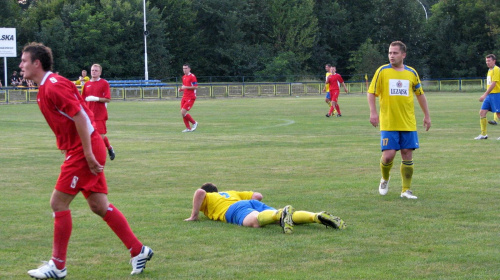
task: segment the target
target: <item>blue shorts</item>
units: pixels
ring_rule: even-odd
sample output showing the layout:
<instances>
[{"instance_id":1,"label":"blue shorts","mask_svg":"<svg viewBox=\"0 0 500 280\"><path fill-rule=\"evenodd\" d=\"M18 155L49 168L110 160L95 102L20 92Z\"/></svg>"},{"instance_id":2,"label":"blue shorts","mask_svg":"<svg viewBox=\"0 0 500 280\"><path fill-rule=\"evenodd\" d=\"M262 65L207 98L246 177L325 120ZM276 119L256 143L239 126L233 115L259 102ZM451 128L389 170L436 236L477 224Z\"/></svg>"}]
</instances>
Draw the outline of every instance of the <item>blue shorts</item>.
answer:
<instances>
[{"instance_id":1,"label":"blue shorts","mask_svg":"<svg viewBox=\"0 0 500 280\"><path fill-rule=\"evenodd\" d=\"M226 221L229 223L236 224L241 226L243 223L243 221L251 212L256 211L261 212L265 210L276 210L276 209L266 205L260 201L256 200L243 200L235 203L229 207L225 215Z\"/></svg>"},{"instance_id":2,"label":"blue shorts","mask_svg":"<svg viewBox=\"0 0 500 280\"><path fill-rule=\"evenodd\" d=\"M417 131L381 131L381 151L388 150L394 150L398 151L402 149L419 149L419 143L418 138Z\"/></svg>"},{"instance_id":3,"label":"blue shorts","mask_svg":"<svg viewBox=\"0 0 500 280\"><path fill-rule=\"evenodd\" d=\"M496 113L496 112L500 112L500 93L495 93L493 94L489 93L483 102L481 109L481 110L485 110L490 111Z\"/></svg>"},{"instance_id":4,"label":"blue shorts","mask_svg":"<svg viewBox=\"0 0 500 280\"><path fill-rule=\"evenodd\" d=\"M330 92L327 92L325 98L329 100L331 99Z\"/></svg>"}]
</instances>

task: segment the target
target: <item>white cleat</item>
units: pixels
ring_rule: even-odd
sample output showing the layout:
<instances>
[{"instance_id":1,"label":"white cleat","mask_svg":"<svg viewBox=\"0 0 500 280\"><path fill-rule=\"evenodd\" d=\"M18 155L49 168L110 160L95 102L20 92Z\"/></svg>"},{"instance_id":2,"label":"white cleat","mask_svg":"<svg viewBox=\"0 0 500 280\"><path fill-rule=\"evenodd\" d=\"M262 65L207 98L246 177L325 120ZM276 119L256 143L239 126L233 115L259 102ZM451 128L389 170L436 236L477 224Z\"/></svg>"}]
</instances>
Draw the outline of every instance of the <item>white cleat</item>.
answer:
<instances>
[{"instance_id":1,"label":"white cleat","mask_svg":"<svg viewBox=\"0 0 500 280\"><path fill-rule=\"evenodd\" d=\"M182 131L183 133L186 132L192 132L192 130L187 128Z\"/></svg>"},{"instance_id":2,"label":"white cleat","mask_svg":"<svg viewBox=\"0 0 500 280\"><path fill-rule=\"evenodd\" d=\"M52 259L38 268L37 269L29 270L28 273L32 278L39 279L63 279L66 277L67 273L66 267L61 270L57 269Z\"/></svg>"},{"instance_id":3,"label":"white cleat","mask_svg":"<svg viewBox=\"0 0 500 280\"><path fill-rule=\"evenodd\" d=\"M473 139L478 140L488 139L488 135L481 135L481 134Z\"/></svg>"},{"instance_id":4,"label":"white cleat","mask_svg":"<svg viewBox=\"0 0 500 280\"><path fill-rule=\"evenodd\" d=\"M198 122L195 122L192 126L191 131L195 131L198 125Z\"/></svg>"},{"instance_id":5,"label":"white cleat","mask_svg":"<svg viewBox=\"0 0 500 280\"><path fill-rule=\"evenodd\" d=\"M417 196L413 195L412 191L410 190L408 190L402 193L401 194L401 198L413 199L417 199Z\"/></svg>"},{"instance_id":6,"label":"white cleat","mask_svg":"<svg viewBox=\"0 0 500 280\"><path fill-rule=\"evenodd\" d=\"M388 185L390 178L387 181L382 178L381 178L379 186L379 191L380 195L386 195L388 191Z\"/></svg>"},{"instance_id":7,"label":"white cleat","mask_svg":"<svg viewBox=\"0 0 500 280\"><path fill-rule=\"evenodd\" d=\"M131 275L139 274L143 272L143 271L146 267L146 262L150 260L153 257L154 253L152 249L147 246L143 246L140 254L134 257L130 260L133 270L132 269Z\"/></svg>"}]
</instances>

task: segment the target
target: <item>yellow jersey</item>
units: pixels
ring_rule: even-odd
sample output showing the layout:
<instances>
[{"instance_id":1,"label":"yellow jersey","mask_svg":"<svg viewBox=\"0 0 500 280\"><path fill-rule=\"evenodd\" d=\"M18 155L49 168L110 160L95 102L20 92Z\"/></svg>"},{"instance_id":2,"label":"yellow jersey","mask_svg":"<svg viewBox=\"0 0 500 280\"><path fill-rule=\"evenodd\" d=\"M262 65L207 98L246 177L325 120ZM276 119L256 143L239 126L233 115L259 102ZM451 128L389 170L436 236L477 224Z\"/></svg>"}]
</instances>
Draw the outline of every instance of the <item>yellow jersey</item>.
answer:
<instances>
[{"instance_id":1,"label":"yellow jersey","mask_svg":"<svg viewBox=\"0 0 500 280\"><path fill-rule=\"evenodd\" d=\"M332 74L330 72L326 72L325 77L325 82L328 81L328 77ZM329 86L325 84L324 91L329 92Z\"/></svg>"},{"instance_id":2,"label":"yellow jersey","mask_svg":"<svg viewBox=\"0 0 500 280\"><path fill-rule=\"evenodd\" d=\"M377 97L379 97L380 111L379 117L380 121L380 131L416 131L416 123L414 107L414 94L419 95L424 94L419 76L415 69L405 65L403 71L398 71L392 68L389 63L378 68L374 75L367 94L373 94Z\"/></svg>"},{"instance_id":3,"label":"yellow jersey","mask_svg":"<svg viewBox=\"0 0 500 280\"><path fill-rule=\"evenodd\" d=\"M225 216L226 213L230 206L235 203L242 200L250 200L254 192L250 191L245 191L241 192L237 191L227 191L223 192L216 192L206 193L205 199L203 201L200 209L209 219L218 221L227 222Z\"/></svg>"},{"instance_id":4,"label":"yellow jersey","mask_svg":"<svg viewBox=\"0 0 500 280\"><path fill-rule=\"evenodd\" d=\"M495 86L490 93L491 94L493 94L500 93L500 69L499 67L495 65L493 68L494 69L489 69L487 75L487 84L488 88L492 83L492 82L496 82L496 84Z\"/></svg>"}]
</instances>

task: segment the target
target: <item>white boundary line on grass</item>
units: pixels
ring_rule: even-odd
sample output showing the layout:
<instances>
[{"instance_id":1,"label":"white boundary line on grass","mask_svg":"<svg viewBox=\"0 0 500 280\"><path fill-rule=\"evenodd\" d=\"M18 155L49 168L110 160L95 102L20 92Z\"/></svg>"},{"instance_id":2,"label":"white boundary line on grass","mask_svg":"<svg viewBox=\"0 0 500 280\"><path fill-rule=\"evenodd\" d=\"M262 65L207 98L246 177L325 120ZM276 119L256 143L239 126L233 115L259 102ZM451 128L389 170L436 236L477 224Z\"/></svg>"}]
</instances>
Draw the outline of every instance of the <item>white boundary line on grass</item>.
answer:
<instances>
[{"instance_id":1,"label":"white boundary line on grass","mask_svg":"<svg viewBox=\"0 0 500 280\"><path fill-rule=\"evenodd\" d=\"M284 122L285 123L275 124L277 125L263 126L257 128L262 129L268 128L275 127L277 127L286 126L294 124L295 122L294 120L278 119L279 120Z\"/></svg>"}]
</instances>

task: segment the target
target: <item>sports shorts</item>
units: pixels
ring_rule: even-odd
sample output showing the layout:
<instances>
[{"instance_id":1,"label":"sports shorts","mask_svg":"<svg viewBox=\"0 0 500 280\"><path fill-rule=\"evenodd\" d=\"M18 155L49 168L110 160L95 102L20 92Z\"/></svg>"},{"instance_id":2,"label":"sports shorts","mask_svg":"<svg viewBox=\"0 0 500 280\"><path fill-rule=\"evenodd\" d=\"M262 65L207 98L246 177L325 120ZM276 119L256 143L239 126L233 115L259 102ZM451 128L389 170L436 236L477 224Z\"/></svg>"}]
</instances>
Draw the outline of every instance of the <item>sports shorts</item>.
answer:
<instances>
[{"instance_id":1,"label":"sports shorts","mask_svg":"<svg viewBox=\"0 0 500 280\"><path fill-rule=\"evenodd\" d=\"M195 102L196 98L196 97L192 98L182 98L181 103L181 109L184 109L188 111L191 109Z\"/></svg>"},{"instance_id":2,"label":"sports shorts","mask_svg":"<svg viewBox=\"0 0 500 280\"><path fill-rule=\"evenodd\" d=\"M339 90L334 90L331 94L331 98L330 100L334 102L338 102L338 99L340 92Z\"/></svg>"},{"instance_id":3,"label":"sports shorts","mask_svg":"<svg viewBox=\"0 0 500 280\"><path fill-rule=\"evenodd\" d=\"M228 223L240 225L240 227L243 223L243 220L252 212L256 211L261 212L265 210L277 210L265 204L258 200L243 200L235 203L230 206L227 211L225 215L226 220Z\"/></svg>"},{"instance_id":4,"label":"sports shorts","mask_svg":"<svg viewBox=\"0 0 500 280\"><path fill-rule=\"evenodd\" d=\"M492 93L494 94L489 93L483 102L481 109L481 110L485 110L493 112L500 112L500 93Z\"/></svg>"},{"instance_id":5,"label":"sports shorts","mask_svg":"<svg viewBox=\"0 0 500 280\"><path fill-rule=\"evenodd\" d=\"M414 150L419 148L419 143L418 138L417 131L381 131L381 151L388 150L394 150L398 151L402 149L412 149Z\"/></svg>"},{"instance_id":6,"label":"sports shorts","mask_svg":"<svg viewBox=\"0 0 500 280\"><path fill-rule=\"evenodd\" d=\"M106 120L95 120L96 127L95 127L97 132L100 134L107 134Z\"/></svg>"},{"instance_id":7,"label":"sports shorts","mask_svg":"<svg viewBox=\"0 0 500 280\"><path fill-rule=\"evenodd\" d=\"M72 195L76 195L81 191L86 199L91 193L108 193L107 185L104 173L104 171L96 175L92 174L85 157L82 146L66 152L66 158L64 162L61 166L61 171L55 186L55 189L64 193ZM92 150L97 161L104 166L106 161L107 151L104 143L100 135L95 130L91 136Z\"/></svg>"},{"instance_id":8,"label":"sports shorts","mask_svg":"<svg viewBox=\"0 0 500 280\"><path fill-rule=\"evenodd\" d=\"M330 94L330 92L327 92L325 98L326 99L330 100L331 99Z\"/></svg>"}]
</instances>

